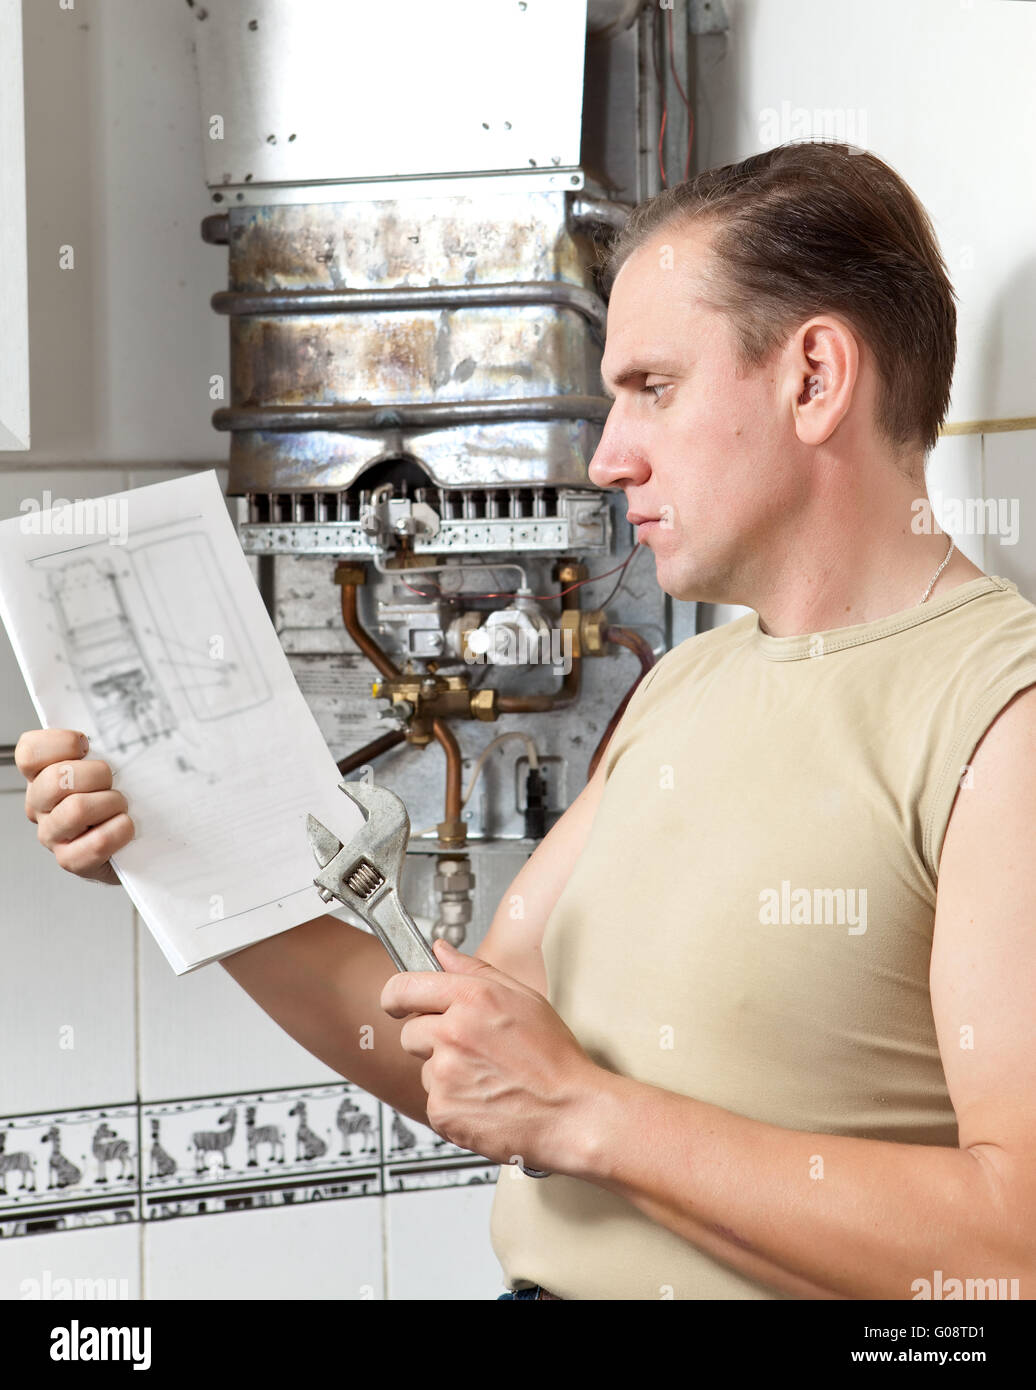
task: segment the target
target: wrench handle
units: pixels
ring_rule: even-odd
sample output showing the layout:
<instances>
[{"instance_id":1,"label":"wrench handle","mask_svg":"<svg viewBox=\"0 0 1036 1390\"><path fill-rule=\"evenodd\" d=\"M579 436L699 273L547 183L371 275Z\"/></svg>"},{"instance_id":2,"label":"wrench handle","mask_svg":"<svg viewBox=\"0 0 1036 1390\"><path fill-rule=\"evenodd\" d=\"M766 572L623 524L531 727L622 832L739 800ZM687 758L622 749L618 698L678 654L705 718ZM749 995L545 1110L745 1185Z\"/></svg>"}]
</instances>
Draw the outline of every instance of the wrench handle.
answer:
<instances>
[{"instance_id":1,"label":"wrench handle","mask_svg":"<svg viewBox=\"0 0 1036 1390\"><path fill-rule=\"evenodd\" d=\"M399 971L442 971L442 967L424 936L393 890L381 896L377 903L367 909L364 915Z\"/></svg>"}]
</instances>

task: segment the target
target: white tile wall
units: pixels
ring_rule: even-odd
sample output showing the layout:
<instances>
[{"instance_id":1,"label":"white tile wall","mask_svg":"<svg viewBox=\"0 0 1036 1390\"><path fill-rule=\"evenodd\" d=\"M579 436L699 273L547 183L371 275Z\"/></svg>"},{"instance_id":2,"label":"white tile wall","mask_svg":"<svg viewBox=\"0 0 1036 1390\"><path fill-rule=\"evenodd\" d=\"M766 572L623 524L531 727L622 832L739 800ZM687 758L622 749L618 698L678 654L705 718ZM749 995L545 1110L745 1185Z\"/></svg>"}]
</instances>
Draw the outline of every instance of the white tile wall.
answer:
<instances>
[{"instance_id":1,"label":"white tile wall","mask_svg":"<svg viewBox=\"0 0 1036 1390\"><path fill-rule=\"evenodd\" d=\"M22 792L0 793L0 843L4 850L2 912L4 957L0 978L0 1015L4 1030L3 1063L0 1067L0 1116L54 1109L122 1103L136 1094L136 1056L133 909L122 888L82 882L61 870L49 852L37 844L36 827L25 818Z\"/></svg>"},{"instance_id":2,"label":"white tile wall","mask_svg":"<svg viewBox=\"0 0 1036 1390\"><path fill-rule=\"evenodd\" d=\"M983 496L982 465L982 438L978 434L942 436L928 459L926 478L928 495L932 502L932 509L941 527L953 536L956 545L978 568L985 568L983 536L964 533L950 524L947 503Z\"/></svg>"},{"instance_id":3,"label":"white tile wall","mask_svg":"<svg viewBox=\"0 0 1036 1390\"><path fill-rule=\"evenodd\" d=\"M174 975L148 930L140 924L140 1041L141 1095L147 1100L269 1089L342 1079L292 1039L242 990L219 963L178 977Z\"/></svg>"},{"instance_id":4,"label":"white tile wall","mask_svg":"<svg viewBox=\"0 0 1036 1390\"><path fill-rule=\"evenodd\" d=\"M141 1296L141 1237L137 1223L122 1224L46 1235L24 1237L0 1241L0 1300L7 1301L38 1297L59 1299L124 1298L137 1301ZM63 1280L71 1281L71 1285L62 1285ZM103 1288L95 1282L105 1280Z\"/></svg>"},{"instance_id":5,"label":"white tile wall","mask_svg":"<svg viewBox=\"0 0 1036 1390\"><path fill-rule=\"evenodd\" d=\"M383 1198L386 1211L388 1260L388 1297L393 1300L493 1300L506 1290L503 1273L490 1244L489 1227L495 1184L481 1183L438 1190L392 1193Z\"/></svg>"},{"instance_id":6,"label":"white tile wall","mask_svg":"<svg viewBox=\"0 0 1036 1390\"><path fill-rule=\"evenodd\" d=\"M380 1197L358 1198L238 1213L202 1216L147 1223L144 1239L144 1291L149 1299L320 1299L363 1300L383 1298L384 1275Z\"/></svg>"},{"instance_id":7,"label":"white tile wall","mask_svg":"<svg viewBox=\"0 0 1036 1390\"><path fill-rule=\"evenodd\" d=\"M1006 500L1010 509L1006 512L1009 522L1013 514L1017 522L1017 541L1010 544L1010 526L1006 536L986 536L986 571L1016 582L1020 592L1031 601L1036 602L1036 430L988 434L984 438L984 496Z\"/></svg>"}]
</instances>

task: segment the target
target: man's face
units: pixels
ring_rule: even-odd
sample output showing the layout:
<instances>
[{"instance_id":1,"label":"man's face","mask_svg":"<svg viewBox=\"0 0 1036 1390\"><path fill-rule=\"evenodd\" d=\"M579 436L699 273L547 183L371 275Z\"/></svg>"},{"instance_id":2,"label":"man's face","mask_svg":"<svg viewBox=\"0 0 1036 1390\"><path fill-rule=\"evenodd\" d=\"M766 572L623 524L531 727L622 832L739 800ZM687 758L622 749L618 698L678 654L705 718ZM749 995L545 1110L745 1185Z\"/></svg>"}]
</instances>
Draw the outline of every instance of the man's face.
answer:
<instances>
[{"instance_id":1,"label":"man's face","mask_svg":"<svg viewBox=\"0 0 1036 1390\"><path fill-rule=\"evenodd\" d=\"M778 369L774 361L738 377L734 335L725 318L700 302L698 274L708 255L709 232L701 226L690 229L663 228L627 260L616 278L610 301L602 378L615 400L589 470L590 481L603 488L620 488L625 494L628 513L662 520L637 527L637 538L654 552L658 583L678 599L741 603L768 566L763 550L772 546L778 523L804 502L806 475L791 413L778 398Z\"/></svg>"}]
</instances>

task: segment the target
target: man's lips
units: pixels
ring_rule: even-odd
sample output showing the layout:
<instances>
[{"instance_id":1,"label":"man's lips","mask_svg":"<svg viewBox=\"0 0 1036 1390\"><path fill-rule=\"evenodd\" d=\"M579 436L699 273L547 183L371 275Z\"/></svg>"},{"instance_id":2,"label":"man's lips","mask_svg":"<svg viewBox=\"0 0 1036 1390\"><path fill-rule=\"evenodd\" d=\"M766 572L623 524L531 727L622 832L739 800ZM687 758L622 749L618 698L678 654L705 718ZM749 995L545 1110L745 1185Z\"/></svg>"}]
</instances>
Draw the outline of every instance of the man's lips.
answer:
<instances>
[{"instance_id":1,"label":"man's lips","mask_svg":"<svg viewBox=\"0 0 1036 1390\"><path fill-rule=\"evenodd\" d=\"M635 525L646 523L659 521L660 517L652 517L635 513L628 513L626 518L629 523Z\"/></svg>"}]
</instances>

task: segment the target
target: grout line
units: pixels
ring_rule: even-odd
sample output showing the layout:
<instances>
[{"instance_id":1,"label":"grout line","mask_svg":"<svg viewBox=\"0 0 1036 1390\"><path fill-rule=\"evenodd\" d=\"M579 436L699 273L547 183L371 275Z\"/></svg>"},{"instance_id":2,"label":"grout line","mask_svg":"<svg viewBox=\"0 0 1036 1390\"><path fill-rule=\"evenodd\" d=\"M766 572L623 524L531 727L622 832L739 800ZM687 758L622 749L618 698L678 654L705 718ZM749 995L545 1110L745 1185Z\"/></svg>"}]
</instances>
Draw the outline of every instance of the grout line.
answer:
<instances>
[{"instance_id":1,"label":"grout line","mask_svg":"<svg viewBox=\"0 0 1036 1390\"><path fill-rule=\"evenodd\" d=\"M135 1086L137 1105L138 1155L138 1179L139 1223L138 1242L140 1301L147 1299L147 1249L143 1189L144 1145L142 1121L141 1013L140 998L141 985L140 918L134 907L133 915L134 1038L134 1054Z\"/></svg>"},{"instance_id":2,"label":"grout line","mask_svg":"<svg viewBox=\"0 0 1036 1390\"><path fill-rule=\"evenodd\" d=\"M388 1210L387 1194L385 1188L384 1136L385 1126L384 1104L379 1100L379 1146L382 1151L381 1180L382 1191L379 1200L381 1232L382 1274L383 1300L391 1301L390 1282Z\"/></svg>"}]
</instances>

